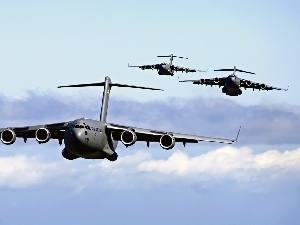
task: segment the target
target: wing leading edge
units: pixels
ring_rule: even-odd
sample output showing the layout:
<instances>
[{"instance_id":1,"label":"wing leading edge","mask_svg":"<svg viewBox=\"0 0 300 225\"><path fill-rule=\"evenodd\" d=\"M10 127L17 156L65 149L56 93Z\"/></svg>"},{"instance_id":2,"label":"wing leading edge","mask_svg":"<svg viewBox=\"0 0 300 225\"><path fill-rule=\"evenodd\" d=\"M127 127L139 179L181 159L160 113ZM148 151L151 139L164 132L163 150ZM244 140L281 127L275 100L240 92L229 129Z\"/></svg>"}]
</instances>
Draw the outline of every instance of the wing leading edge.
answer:
<instances>
[{"instance_id":1,"label":"wing leading edge","mask_svg":"<svg viewBox=\"0 0 300 225\"><path fill-rule=\"evenodd\" d=\"M170 135L174 138L176 142L189 143L197 143L200 141L214 142L230 144L235 143L237 140L240 132L240 128L239 130L235 140L231 140L229 139L217 138L201 136L194 135L182 134L170 132L159 131L147 129L131 127L124 126L116 124L107 124L107 129L112 132L112 135L115 140L121 140L121 138L122 132L127 131L129 130L134 132L135 133L137 137L137 141L154 142L160 142L162 136L165 135Z\"/></svg>"}]
</instances>

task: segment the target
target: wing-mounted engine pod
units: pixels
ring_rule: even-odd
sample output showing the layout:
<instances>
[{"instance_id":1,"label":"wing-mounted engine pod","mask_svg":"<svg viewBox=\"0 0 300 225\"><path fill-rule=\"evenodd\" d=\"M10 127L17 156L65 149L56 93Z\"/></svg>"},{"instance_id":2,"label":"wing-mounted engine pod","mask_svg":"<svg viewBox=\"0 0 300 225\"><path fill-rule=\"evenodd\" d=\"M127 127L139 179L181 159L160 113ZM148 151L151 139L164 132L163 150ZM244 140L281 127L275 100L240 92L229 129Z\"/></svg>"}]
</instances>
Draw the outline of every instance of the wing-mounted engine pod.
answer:
<instances>
[{"instance_id":1,"label":"wing-mounted engine pod","mask_svg":"<svg viewBox=\"0 0 300 225\"><path fill-rule=\"evenodd\" d=\"M175 145L175 137L174 139L173 135L169 134L165 134L161 136L160 141L160 145L163 149L167 150L172 149Z\"/></svg>"},{"instance_id":2,"label":"wing-mounted engine pod","mask_svg":"<svg viewBox=\"0 0 300 225\"><path fill-rule=\"evenodd\" d=\"M45 143L49 141L51 137L51 133L48 129L41 127L43 128L38 128L40 129L36 130L35 136L36 140L40 143Z\"/></svg>"},{"instance_id":3,"label":"wing-mounted engine pod","mask_svg":"<svg viewBox=\"0 0 300 225\"><path fill-rule=\"evenodd\" d=\"M253 85L252 84L252 82L250 81L246 81L246 85L249 86Z\"/></svg>"},{"instance_id":4,"label":"wing-mounted engine pod","mask_svg":"<svg viewBox=\"0 0 300 225\"><path fill-rule=\"evenodd\" d=\"M264 84L260 84L260 88L263 89L267 88L266 87L266 85Z\"/></svg>"},{"instance_id":5,"label":"wing-mounted engine pod","mask_svg":"<svg viewBox=\"0 0 300 225\"><path fill-rule=\"evenodd\" d=\"M126 130L122 132L121 135L121 142L127 147L132 145L136 142L137 138L136 133L132 130Z\"/></svg>"},{"instance_id":6,"label":"wing-mounted engine pod","mask_svg":"<svg viewBox=\"0 0 300 225\"><path fill-rule=\"evenodd\" d=\"M215 77L217 78L214 78L214 83L218 83L219 82L219 78Z\"/></svg>"},{"instance_id":7,"label":"wing-mounted engine pod","mask_svg":"<svg viewBox=\"0 0 300 225\"><path fill-rule=\"evenodd\" d=\"M1 140L3 144L9 145L13 144L16 140L16 135L14 131L10 129L8 129L4 130L1 134Z\"/></svg>"},{"instance_id":8,"label":"wing-mounted engine pod","mask_svg":"<svg viewBox=\"0 0 300 225\"><path fill-rule=\"evenodd\" d=\"M201 78L200 81L201 84L204 84L205 83L205 79Z\"/></svg>"}]
</instances>

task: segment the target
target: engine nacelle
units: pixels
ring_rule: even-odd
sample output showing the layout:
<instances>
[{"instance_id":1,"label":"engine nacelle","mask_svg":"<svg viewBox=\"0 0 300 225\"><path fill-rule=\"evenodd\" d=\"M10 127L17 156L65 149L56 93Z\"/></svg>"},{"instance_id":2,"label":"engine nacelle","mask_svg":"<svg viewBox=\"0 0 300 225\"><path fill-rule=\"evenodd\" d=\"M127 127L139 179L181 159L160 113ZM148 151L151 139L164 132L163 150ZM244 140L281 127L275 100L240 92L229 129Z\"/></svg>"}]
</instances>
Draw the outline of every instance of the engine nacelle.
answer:
<instances>
[{"instance_id":1,"label":"engine nacelle","mask_svg":"<svg viewBox=\"0 0 300 225\"><path fill-rule=\"evenodd\" d=\"M185 70L186 74L187 73L190 71L187 67Z\"/></svg>"},{"instance_id":2,"label":"engine nacelle","mask_svg":"<svg viewBox=\"0 0 300 225\"><path fill-rule=\"evenodd\" d=\"M253 85L252 84L252 82L250 81L246 81L246 85L249 86Z\"/></svg>"},{"instance_id":3,"label":"engine nacelle","mask_svg":"<svg viewBox=\"0 0 300 225\"><path fill-rule=\"evenodd\" d=\"M172 149L175 145L175 138L170 134L164 134L166 135L162 135L160 139L160 145L163 149L167 150Z\"/></svg>"},{"instance_id":4,"label":"engine nacelle","mask_svg":"<svg viewBox=\"0 0 300 225\"><path fill-rule=\"evenodd\" d=\"M48 129L44 128L38 128L40 129L36 130L35 136L36 140L40 143L45 143L49 141L51 137L51 133Z\"/></svg>"},{"instance_id":5,"label":"engine nacelle","mask_svg":"<svg viewBox=\"0 0 300 225\"><path fill-rule=\"evenodd\" d=\"M267 88L266 87L266 85L264 84L260 84L260 88L263 89Z\"/></svg>"},{"instance_id":6,"label":"engine nacelle","mask_svg":"<svg viewBox=\"0 0 300 225\"><path fill-rule=\"evenodd\" d=\"M14 131L10 129L8 129L4 130L1 134L1 140L3 144L9 145L13 144L16 140L16 135Z\"/></svg>"},{"instance_id":7,"label":"engine nacelle","mask_svg":"<svg viewBox=\"0 0 300 225\"><path fill-rule=\"evenodd\" d=\"M217 78L214 78L214 83L218 83L219 82L219 78L215 77Z\"/></svg>"},{"instance_id":8,"label":"engine nacelle","mask_svg":"<svg viewBox=\"0 0 300 225\"><path fill-rule=\"evenodd\" d=\"M123 131L121 135L121 142L127 147L132 145L136 142L137 138L136 133L134 131L130 130L125 130L127 131Z\"/></svg>"},{"instance_id":9,"label":"engine nacelle","mask_svg":"<svg viewBox=\"0 0 300 225\"><path fill-rule=\"evenodd\" d=\"M200 81L201 84L204 84L205 83L205 79L201 78Z\"/></svg>"}]
</instances>

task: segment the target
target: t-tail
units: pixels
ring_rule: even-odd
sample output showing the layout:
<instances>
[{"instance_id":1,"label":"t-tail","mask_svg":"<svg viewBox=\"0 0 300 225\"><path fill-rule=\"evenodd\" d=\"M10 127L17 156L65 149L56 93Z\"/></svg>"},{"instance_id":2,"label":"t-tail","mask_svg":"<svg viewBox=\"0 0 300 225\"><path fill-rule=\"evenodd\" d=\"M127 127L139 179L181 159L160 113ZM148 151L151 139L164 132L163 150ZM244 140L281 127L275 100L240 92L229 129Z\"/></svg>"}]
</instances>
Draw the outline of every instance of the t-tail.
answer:
<instances>
[{"instance_id":1,"label":"t-tail","mask_svg":"<svg viewBox=\"0 0 300 225\"><path fill-rule=\"evenodd\" d=\"M213 71L233 71L233 75L235 75L236 72L242 72L251 74L255 74L255 73L242 70L237 69L234 65L234 68L232 69L218 69Z\"/></svg>"},{"instance_id":2,"label":"t-tail","mask_svg":"<svg viewBox=\"0 0 300 225\"><path fill-rule=\"evenodd\" d=\"M161 89L153 88L140 86L130 85L114 83L112 83L110 78L107 76L106 78L105 76L105 81L100 83L79 84L73 85L60 86L57 88L70 87L79 87L98 86L104 86L102 101L101 112L100 117L100 121L102 122L106 122L107 113L108 107L109 96L112 86L123 87L135 88L153 90L163 90Z\"/></svg>"},{"instance_id":3,"label":"t-tail","mask_svg":"<svg viewBox=\"0 0 300 225\"><path fill-rule=\"evenodd\" d=\"M179 56L175 56L172 54L165 56L156 56L159 57L169 57L170 59L170 65L172 65L173 61L173 60L175 57L180 58L188 59L189 58Z\"/></svg>"}]
</instances>

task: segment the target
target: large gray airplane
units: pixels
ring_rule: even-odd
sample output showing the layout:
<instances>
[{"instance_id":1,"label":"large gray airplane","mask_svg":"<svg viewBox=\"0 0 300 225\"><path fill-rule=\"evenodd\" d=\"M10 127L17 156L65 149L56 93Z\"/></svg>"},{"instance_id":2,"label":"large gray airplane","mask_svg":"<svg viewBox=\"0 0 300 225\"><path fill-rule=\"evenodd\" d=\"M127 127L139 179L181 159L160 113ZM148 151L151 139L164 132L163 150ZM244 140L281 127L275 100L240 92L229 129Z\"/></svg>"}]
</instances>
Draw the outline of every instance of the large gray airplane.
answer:
<instances>
[{"instance_id":1,"label":"large gray airplane","mask_svg":"<svg viewBox=\"0 0 300 225\"><path fill-rule=\"evenodd\" d=\"M104 82L98 83L82 84L62 86L58 88L67 87L104 86L101 111L100 120L95 120L83 118L77 119L73 121L49 124L32 126L16 127L0 128L1 140L4 144L9 145L13 144L17 138L23 138L26 144L27 138L35 138L39 144L45 143L52 139L58 139L60 146L64 140L65 147L62 151L62 156L68 160L72 160L77 158L94 159L102 159L106 158L111 161L116 161L118 156L115 150L119 140L127 147L132 145L137 141L146 141L148 148L150 142L159 142L161 147L166 150L172 149L175 145L175 142L181 142L185 145L187 143L196 143L199 141L215 142L231 144L237 141L238 135L235 140L190 135L139 128L115 124L106 122L109 97L112 86L121 87L125 87L155 90L161 90L159 89L124 84L112 83L109 77L106 77Z\"/></svg>"},{"instance_id":2,"label":"large gray airplane","mask_svg":"<svg viewBox=\"0 0 300 225\"><path fill-rule=\"evenodd\" d=\"M170 63L164 63L148 65L136 66L130 66L128 63L128 67L137 67L143 70L148 69L157 70L159 75L168 75L173 76L174 74L174 72L180 72L181 70L182 74L184 71L185 73L192 72L207 72L205 71L199 70L182 67L173 65L173 60L175 57L180 58L189 59L184 57L174 56L172 53L171 55L165 56L156 56L159 57L169 57L170 59Z\"/></svg>"},{"instance_id":3,"label":"large gray airplane","mask_svg":"<svg viewBox=\"0 0 300 225\"><path fill-rule=\"evenodd\" d=\"M237 69L234 66L234 69L223 69L213 70L216 71L233 71L233 73L226 77L217 78L219 77L208 79L203 78L196 80L188 80L178 81L181 82L193 82L193 84L197 84L206 85L214 86L213 85L221 87L222 85L222 92L230 96L237 96L242 94L242 92L241 88L247 89L248 88L254 89L263 90L282 90L286 91L289 89L284 89L270 86L262 83L262 84L239 78L235 73L238 72L242 72L250 74L256 74L254 73L245 71Z\"/></svg>"}]
</instances>

